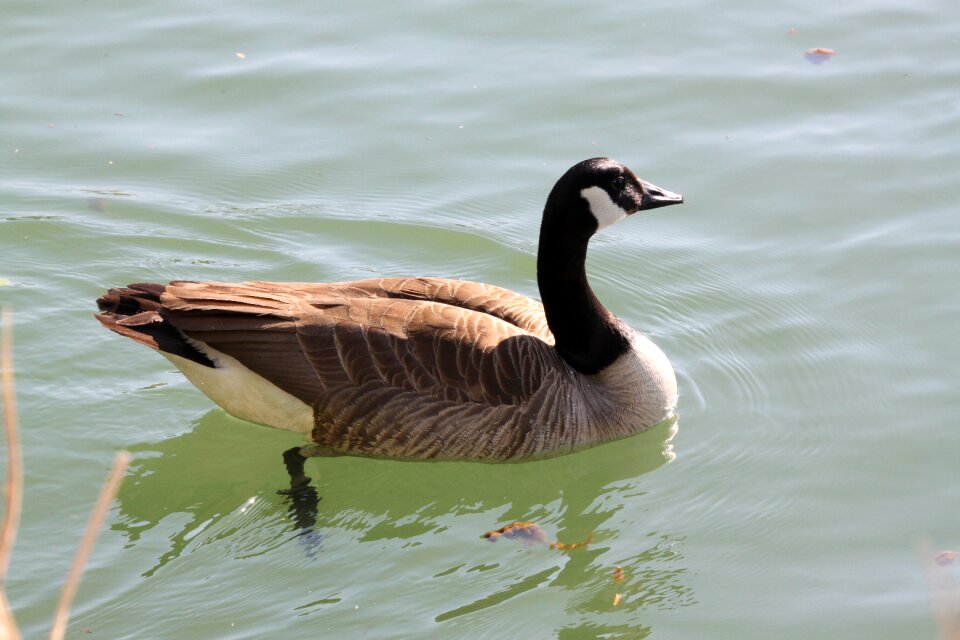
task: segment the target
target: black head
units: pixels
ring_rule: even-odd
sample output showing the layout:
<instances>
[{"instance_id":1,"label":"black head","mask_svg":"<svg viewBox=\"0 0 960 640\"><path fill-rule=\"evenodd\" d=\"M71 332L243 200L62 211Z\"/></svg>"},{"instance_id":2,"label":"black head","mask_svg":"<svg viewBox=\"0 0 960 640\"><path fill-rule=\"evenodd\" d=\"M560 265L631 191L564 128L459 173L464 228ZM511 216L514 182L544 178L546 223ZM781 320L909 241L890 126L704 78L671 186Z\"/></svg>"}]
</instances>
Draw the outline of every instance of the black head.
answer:
<instances>
[{"instance_id":1,"label":"black head","mask_svg":"<svg viewBox=\"0 0 960 640\"><path fill-rule=\"evenodd\" d=\"M682 203L683 196L660 188L639 178L628 168L616 161L608 158L594 158L580 162L569 169L557 182L548 199L547 206L548 210L552 207L563 210L572 208L585 210L591 219L583 221L591 234L613 224L638 211Z\"/></svg>"}]
</instances>

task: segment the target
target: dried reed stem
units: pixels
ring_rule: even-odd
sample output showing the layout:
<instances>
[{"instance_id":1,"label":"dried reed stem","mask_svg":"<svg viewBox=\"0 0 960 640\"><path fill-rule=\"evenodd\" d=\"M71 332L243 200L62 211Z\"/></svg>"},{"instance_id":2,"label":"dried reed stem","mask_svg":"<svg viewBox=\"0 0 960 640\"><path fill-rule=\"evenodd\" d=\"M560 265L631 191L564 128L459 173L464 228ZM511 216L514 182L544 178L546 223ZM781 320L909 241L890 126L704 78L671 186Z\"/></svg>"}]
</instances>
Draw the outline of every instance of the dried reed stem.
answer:
<instances>
[{"instance_id":1,"label":"dried reed stem","mask_svg":"<svg viewBox=\"0 0 960 640\"><path fill-rule=\"evenodd\" d=\"M0 385L2 389L4 408L4 427L7 444L7 469L5 491L5 504L3 524L0 530L0 638L12 640L21 640L5 591L7 571L19 524L22 502L22 459L18 429L18 418L15 402L12 348L12 323L10 311L4 307L0 313Z\"/></svg>"},{"instance_id":2,"label":"dried reed stem","mask_svg":"<svg viewBox=\"0 0 960 640\"><path fill-rule=\"evenodd\" d=\"M949 568L936 565L933 548L929 540L921 538L916 545L916 549L927 583L938 633L938 640L960 640L960 589L953 578Z\"/></svg>"},{"instance_id":3,"label":"dried reed stem","mask_svg":"<svg viewBox=\"0 0 960 640\"><path fill-rule=\"evenodd\" d=\"M53 627L50 631L50 640L61 640L67 631L67 622L70 618L70 606L80 584L80 578L100 531L100 527L105 519L125 473L130 462L130 453L121 450L113 461L113 468L110 473L91 514L81 540L62 591L60 593L60 601L57 605L57 614L53 621Z\"/></svg>"},{"instance_id":4,"label":"dried reed stem","mask_svg":"<svg viewBox=\"0 0 960 640\"><path fill-rule=\"evenodd\" d=\"M77 591L82 573L99 533L100 528L108 513L111 504L116 495L130 461L130 454L123 450L116 455L113 467L92 512L66 581L62 590L49 640L62 640L66 632L70 608Z\"/></svg>"},{"instance_id":5,"label":"dried reed stem","mask_svg":"<svg viewBox=\"0 0 960 640\"><path fill-rule=\"evenodd\" d=\"M12 328L11 313L6 307L0 311L0 384L4 405L4 427L7 444L7 474L5 492L6 502L3 524L0 530L0 640L21 640L5 591L7 571L19 524L22 504L22 459L15 399L12 347ZM60 640L64 637L69 616L69 609L76 593L83 570L111 504L116 494L130 460L130 454L124 451L116 455L112 470L91 515L60 598L50 638Z\"/></svg>"},{"instance_id":6,"label":"dried reed stem","mask_svg":"<svg viewBox=\"0 0 960 640\"><path fill-rule=\"evenodd\" d=\"M18 428L18 418L15 399L12 346L12 322L10 309L4 308L0 314L0 374L2 381L4 412L4 424L7 447L7 467L5 493L5 506L3 524L0 530L0 588L5 586L8 567L20 520L22 501L22 458Z\"/></svg>"},{"instance_id":7,"label":"dried reed stem","mask_svg":"<svg viewBox=\"0 0 960 640\"><path fill-rule=\"evenodd\" d=\"M14 620L10 606L4 593L0 590L0 640L20 640L21 636Z\"/></svg>"}]
</instances>

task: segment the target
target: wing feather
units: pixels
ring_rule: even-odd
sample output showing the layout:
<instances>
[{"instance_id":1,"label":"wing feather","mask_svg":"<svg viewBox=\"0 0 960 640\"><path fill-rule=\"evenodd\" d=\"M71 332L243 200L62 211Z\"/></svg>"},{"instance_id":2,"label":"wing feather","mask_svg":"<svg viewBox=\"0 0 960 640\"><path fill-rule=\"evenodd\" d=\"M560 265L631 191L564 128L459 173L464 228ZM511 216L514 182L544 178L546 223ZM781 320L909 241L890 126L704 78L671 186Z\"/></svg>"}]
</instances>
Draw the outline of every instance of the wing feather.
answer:
<instances>
[{"instance_id":1,"label":"wing feather","mask_svg":"<svg viewBox=\"0 0 960 640\"><path fill-rule=\"evenodd\" d=\"M547 362L552 357L551 338L538 302L503 289L477 283L425 278L389 278L325 284L289 283L246 283L241 284L174 282L161 294L162 315L186 335L235 358L253 370L314 407L338 388L371 389L358 404L356 392L348 394L357 407L337 408L340 418L370 410L369 402L381 403L401 392L431 396L443 402L472 402L487 405L518 404L540 389Z\"/></svg>"}]
</instances>

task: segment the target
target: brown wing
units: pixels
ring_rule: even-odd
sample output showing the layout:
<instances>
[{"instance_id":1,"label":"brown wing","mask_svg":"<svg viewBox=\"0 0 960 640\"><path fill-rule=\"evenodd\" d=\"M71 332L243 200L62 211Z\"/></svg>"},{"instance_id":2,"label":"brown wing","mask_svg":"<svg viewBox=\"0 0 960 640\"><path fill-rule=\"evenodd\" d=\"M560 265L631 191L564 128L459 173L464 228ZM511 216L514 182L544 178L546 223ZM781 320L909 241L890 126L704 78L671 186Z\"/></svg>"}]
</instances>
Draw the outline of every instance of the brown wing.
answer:
<instances>
[{"instance_id":1,"label":"brown wing","mask_svg":"<svg viewBox=\"0 0 960 640\"><path fill-rule=\"evenodd\" d=\"M423 278L370 280L327 284L285 283L172 283L161 296L162 316L187 335L238 359L246 366L312 406L328 391L349 386L389 387L451 401L468 401L492 405L518 404L537 390L553 356L550 336L539 303L506 290L477 283Z\"/></svg>"},{"instance_id":2,"label":"brown wing","mask_svg":"<svg viewBox=\"0 0 960 640\"><path fill-rule=\"evenodd\" d=\"M352 286L378 296L437 302L494 316L552 344L553 338L546 323L542 305L538 302L509 290L481 283L437 278L390 278L353 282Z\"/></svg>"}]
</instances>

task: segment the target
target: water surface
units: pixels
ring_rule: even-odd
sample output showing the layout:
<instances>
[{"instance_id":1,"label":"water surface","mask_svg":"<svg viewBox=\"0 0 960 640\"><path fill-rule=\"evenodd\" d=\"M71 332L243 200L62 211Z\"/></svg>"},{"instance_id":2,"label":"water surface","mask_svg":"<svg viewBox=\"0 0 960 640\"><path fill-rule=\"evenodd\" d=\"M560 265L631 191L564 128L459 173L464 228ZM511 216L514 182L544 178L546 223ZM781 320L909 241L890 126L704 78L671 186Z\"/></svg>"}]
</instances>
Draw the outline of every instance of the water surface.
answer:
<instances>
[{"instance_id":1,"label":"water surface","mask_svg":"<svg viewBox=\"0 0 960 640\"><path fill-rule=\"evenodd\" d=\"M355 3L324 6L290 0L277 3L6 3L0 23L0 284L0 300L16 312L17 370L27 478L26 505L7 590L27 638L45 634L68 561L115 450L130 449L135 459L78 595L70 633L112 638L413 637L923 638L936 634L915 544L923 536L938 550L960 547L956 512L960 355L957 197L960 65L960 11L949 2L726 3ZM610 309L658 342L677 368L681 391L678 432L663 429L570 456L522 465L419 464L353 459L311 460L307 466L319 494L315 527L304 536L285 496L280 452L296 443L288 434L232 420L152 353L103 330L92 317L94 298L110 285L174 279L342 280L380 275L436 275L490 282L533 296L538 215L553 181L576 160L613 156L656 184L685 194L686 204L630 219L595 239L588 264L594 290ZM515 520L536 521L552 541L593 543L570 551L482 540L479 535ZM814 46L838 52L817 66L803 57Z\"/></svg>"}]
</instances>

